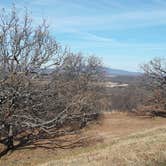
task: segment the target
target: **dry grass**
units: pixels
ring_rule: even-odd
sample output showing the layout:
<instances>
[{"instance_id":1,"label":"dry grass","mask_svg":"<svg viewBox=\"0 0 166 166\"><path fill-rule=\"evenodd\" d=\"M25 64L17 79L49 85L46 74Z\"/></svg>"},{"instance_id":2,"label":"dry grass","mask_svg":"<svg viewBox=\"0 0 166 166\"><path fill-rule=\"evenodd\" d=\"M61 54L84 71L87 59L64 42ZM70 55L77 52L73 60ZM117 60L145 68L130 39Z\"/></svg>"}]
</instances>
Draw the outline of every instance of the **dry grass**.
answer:
<instances>
[{"instance_id":1,"label":"dry grass","mask_svg":"<svg viewBox=\"0 0 166 166\"><path fill-rule=\"evenodd\" d=\"M87 147L85 147L66 150L52 150L44 149L25 150L17 151L1 159L0 164L2 166L54 166L64 166L68 165L75 166L81 165L92 166L90 165L98 166L111 165L122 166L126 166L130 165L135 166L154 166L158 165L162 166L166 165L166 120L161 118L154 118L156 119L137 117L132 117L122 113L116 113L110 114L106 113L103 118L104 121L97 124L91 126L83 131L83 136L89 135L93 135L94 138L103 138L97 140L104 140Z\"/></svg>"},{"instance_id":2,"label":"dry grass","mask_svg":"<svg viewBox=\"0 0 166 166\"><path fill-rule=\"evenodd\" d=\"M110 165L120 166L124 165L129 166L127 165L138 166L148 165L150 166L155 165L166 164L166 142L165 144L166 136L166 127L162 127L164 128L158 128L151 130L149 130L130 135L126 137L122 138L112 139L112 143L100 145L100 146L93 148L87 152L80 152L80 150L78 155L70 153L69 154L69 155L57 160L50 161L45 164L41 164L40 166L52 166L57 165L55 166L69 165L74 166L79 164L80 165L84 165L89 166L93 165L97 166Z\"/></svg>"}]
</instances>

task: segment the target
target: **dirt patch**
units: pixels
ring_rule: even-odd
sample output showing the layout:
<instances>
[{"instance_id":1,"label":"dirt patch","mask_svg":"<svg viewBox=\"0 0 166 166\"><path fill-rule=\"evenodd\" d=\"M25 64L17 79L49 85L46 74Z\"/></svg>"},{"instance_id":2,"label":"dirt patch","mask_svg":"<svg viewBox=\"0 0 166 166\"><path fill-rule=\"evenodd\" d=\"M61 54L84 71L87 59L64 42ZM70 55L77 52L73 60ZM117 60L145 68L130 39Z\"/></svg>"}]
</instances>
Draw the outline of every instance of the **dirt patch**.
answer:
<instances>
[{"instance_id":1,"label":"dirt patch","mask_svg":"<svg viewBox=\"0 0 166 166\"><path fill-rule=\"evenodd\" d=\"M105 141L108 140L109 142L109 138L118 137L122 137L136 132L143 131L147 129L164 126L166 125L166 119L162 118L155 118L145 117L135 116L125 113L118 113L114 112L116 113L105 113L102 118L98 125L92 125L88 131L89 132L96 132L96 136L103 136L103 137Z\"/></svg>"}]
</instances>

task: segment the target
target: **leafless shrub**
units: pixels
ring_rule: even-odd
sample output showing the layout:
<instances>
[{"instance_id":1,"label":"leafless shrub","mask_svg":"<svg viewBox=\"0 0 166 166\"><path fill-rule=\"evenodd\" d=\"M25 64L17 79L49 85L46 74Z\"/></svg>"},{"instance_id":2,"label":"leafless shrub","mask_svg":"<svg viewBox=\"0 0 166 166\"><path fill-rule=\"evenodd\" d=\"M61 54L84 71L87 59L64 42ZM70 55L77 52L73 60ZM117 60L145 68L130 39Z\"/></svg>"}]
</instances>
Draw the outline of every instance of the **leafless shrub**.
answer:
<instances>
[{"instance_id":1,"label":"leafless shrub","mask_svg":"<svg viewBox=\"0 0 166 166\"><path fill-rule=\"evenodd\" d=\"M139 87L132 85L127 86L129 87L121 88L114 88L114 90L112 91L110 99L111 103L111 110L128 111L132 111L136 110L139 106L143 104L145 99L146 99L146 91L145 91Z\"/></svg>"}]
</instances>

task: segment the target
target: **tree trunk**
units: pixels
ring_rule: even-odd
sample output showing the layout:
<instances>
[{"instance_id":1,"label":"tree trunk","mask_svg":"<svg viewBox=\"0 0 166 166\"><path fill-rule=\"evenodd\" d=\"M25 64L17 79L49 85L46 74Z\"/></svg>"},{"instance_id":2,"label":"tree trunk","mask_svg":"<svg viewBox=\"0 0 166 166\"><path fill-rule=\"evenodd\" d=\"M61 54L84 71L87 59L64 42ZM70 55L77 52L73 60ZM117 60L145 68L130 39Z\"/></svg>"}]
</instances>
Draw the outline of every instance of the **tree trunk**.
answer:
<instances>
[{"instance_id":1,"label":"tree trunk","mask_svg":"<svg viewBox=\"0 0 166 166\"><path fill-rule=\"evenodd\" d=\"M13 129L12 125L9 125L8 139L7 145L7 149L13 149L14 146L13 141Z\"/></svg>"}]
</instances>

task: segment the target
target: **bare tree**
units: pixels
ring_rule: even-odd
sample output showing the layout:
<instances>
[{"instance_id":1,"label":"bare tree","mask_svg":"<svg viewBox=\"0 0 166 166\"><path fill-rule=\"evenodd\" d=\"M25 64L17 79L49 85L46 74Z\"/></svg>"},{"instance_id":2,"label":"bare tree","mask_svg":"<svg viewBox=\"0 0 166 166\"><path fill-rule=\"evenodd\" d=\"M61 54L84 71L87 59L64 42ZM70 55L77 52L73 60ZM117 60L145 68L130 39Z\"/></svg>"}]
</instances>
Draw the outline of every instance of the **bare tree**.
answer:
<instances>
[{"instance_id":1,"label":"bare tree","mask_svg":"<svg viewBox=\"0 0 166 166\"><path fill-rule=\"evenodd\" d=\"M45 21L40 25L35 28L26 10L23 17L21 17L17 14L15 5L9 13L3 8L0 14L0 68L2 75L2 80L0 83L0 136L2 140L1 142L7 145L7 149L10 149L14 147L13 142L17 135L24 131L37 127L39 122L41 123L40 116L44 114L40 108L42 107L37 105L43 105L47 102L41 104L35 103L33 97L40 100L35 102L43 102L39 99L42 98L40 91L36 92L34 91L36 90L31 87L29 74L43 67L54 65L58 65L61 59L60 55L61 53L61 48L54 39L49 33L48 27ZM35 110L36 112L41 110L40 115L35 115ZM44 96L44 92L42 95Z\"/></svg>"},{"instance_id":2,"label":"bare tree","mask_svg":"<svg viewBox=\"0 0 166 166\"><path fill-rule=\"evenodd\" d=\"M147 64L143 65L142 68L144 72L144 77L146 78L147 82L150 87L155 88L165 89L166 87L166 59L162 58L156 58L152 60Z\"/></svg>"},{"instance_id":3,"label":"bare tree","mask_svg":"<svg viewBox=\"0 0 166 166\"><path fill-rule=\"evenodd\" d=\"M10 13L3 9L2 10L0 14L0 66L4 76L8 73L15 72L26 72L32 71L38 68L43 67L49 63L47 62L50 62L52 58L57 58L59 51L60 47L50 34L48 28L48 26L45 21L40 25L36 27L35 28L32 24L32 20L29 16L27 11L24 12L24 16L23 17L19 17L16 11L16 9L14 5ZM54 64L59 63L54 60Z\"/></svg>"},{"instance_id":4,"label":"bare tree","mask_svg":"<svg viewBox=\"0 0 166 166\"><path fill-rule=\"evenodd\" d=\"M9 14L3 9L0 15L0 43L0 67L3 72L3 77L7 78L0 83L0 143L6 145L7 151L21 145L26 145L43 138L50 138L72 132L86 126L87 122L97 118L101 109L103 98L102 89L93 83L100 79L102 74L101 69L101 61L94 57L85 58L81 55L72 53L66 50L62 52L61 48L49 33L48 28L45 22L36 28L33 27L32 22L26 11L22 20L17 14L15 6ZM43 86L39 80L33 80L28 75L37 69L55 64L55 73L51 83L47 83Z\"/></svg>"},{"instance_id":5,"label":"bare tree","mask_svg":"<svg viewBox=\"0 0 166 166\"><path fill-rule=\"evenodd\" d=\"M61 67L55 73L54 78L51 83L41 88L40 84L34 85L31 81L28 76L23 73L17 73L17 78L15 75L11 75L8 79L1 84L0 89L0 133L2 138L1 143L5 144L8 150L14 148L14 141L18 141L21 146L24 142L24 146L25 145L33 142L42 138L48 138L62 135L67 134L85 127L89 120L90 121L96 119L99 115L102 109L103 94L101 89L95 85L93 85L94 77L97 77L95 70L99 67L96 63L92 64L92 61L84 61L82 56L82 63L75 64L79 69L77 70L77 74L74 78L72 77L68 77L68 69L73 66L68 65L67 71L64 67L66 67L66 57ZM89 65L96 66L90 74ZM87 80L87 74L90 79L86 82L83 81L85 76ZM70 75L74 75L75 71L71 71ZM75 62L75 58L79 58L75 55L76 56L71 60ZM81 69L82 65L84 66L84 70ZM67 126L67 129L64 127Z\"/></svg>"},{"instance_id":6,"label":"bare tree","mask_svg":"<svg viewBox=\"0 0 166 166\"><path fill-rule=\"evenodd\" d=\"M81 53L77 53L67 52L63 59L62 63L57 68L58 72L54 73L57 75L57 73L60 77L62 80L62 78L66 80L67 81L77 81L77 83L78 85L82 83L84 84L84 88L85 86L85 84L102 80L104 73L102 70L102 64L100 59L94 56L90 56L85 58Z\"/></svg>"},{"instance_id":7,"label":"bare tree","mask_svg":"<svg viewBox=\"0 0 166 166\"><path fill-rule=\"evenodd\" d=\"M151 90L153 95L150 97L149 104L154 106L153 109L156 110L166 110L166 59L162 58L156 58L152 60L147 64L143 65L142 68L144 72L144 81L146 85L146 87L150 90Z\"/></svg>"},{"instance_id":8,"label":"bare tree","mask_svg":"<svg viewBox=\"0 0 166 166\"><path fill-rule=\"evenodd\" d=\"M56 71L55 71L53 79L51 85L55 89L58 94L57 95L62 99L61 102L65 103L60 105L66 105L66 103L73 103L73 98L77 108L76 114L80 113L80 119L82 115L89 114L98 113L102 110L100 101L103 97L103 88L95 84L97 82L101 80L103 76L102 67L100 59L92 56L86 58L80 54L81 53L76 54L69 52L68 52L66 56L64 58L60 66L58 66ZM79 102L82 101L81 103Z\"/></svg>"}]
</instances>

